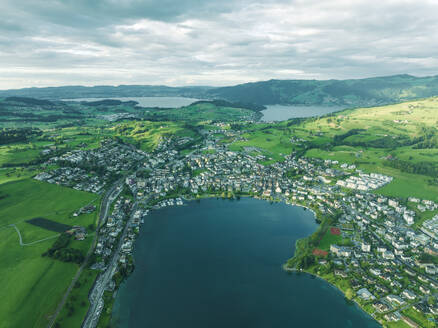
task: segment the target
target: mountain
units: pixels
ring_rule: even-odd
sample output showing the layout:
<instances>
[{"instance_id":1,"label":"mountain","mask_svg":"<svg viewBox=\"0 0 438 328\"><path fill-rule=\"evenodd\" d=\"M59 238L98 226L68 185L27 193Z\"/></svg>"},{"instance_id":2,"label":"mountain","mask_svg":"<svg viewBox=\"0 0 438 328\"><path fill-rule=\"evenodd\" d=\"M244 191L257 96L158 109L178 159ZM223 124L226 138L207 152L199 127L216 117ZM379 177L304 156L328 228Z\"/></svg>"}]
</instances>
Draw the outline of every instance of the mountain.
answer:
<instances>
[{"instance_id":1,"label":"mountain","mask_svg":"<svg viewBox=\"0 0 438 328\"><path fill-rule=\"evenodd\" d=\"M209 87L205 86L183 87L154 86L142 85L98 86L91 87L75 86L40 88L31 88L15 90L0 90L0 97L14 96L19 97L30 97L42 99L83 98L135 97L150 96L175 96L190 97L202 99L220 99L240 103L261 105L280 104L323 105L335 105L356 107L361 106L374 106L434 96L438 96L438 76L424 77L417 77L409 75L393 75L395 76L378 77L362 79L338 80L273 80L242 84L225 87Z\"/></svg>"},{"instance_id":2,"label":"mountain","mask_svg":"<svg viewBox=\"0 0 438 328\"><path fill-rule=\"evenodd\" d=\"M210 89L206 92L209 97L262 105L277 104L333 105L354 106L372 106L386 104L438 95L438 76L428 77L416 77L408 75L396 75L392 76L349 80L274 80L242 84L234 86Z\"/></svg>"},{"instance_id":3,"label":"mountain","mask_svg":"<svg viewBox=\"0 0 438 328\"><path fill-rule=\"evenodd\" d=\"M27 97L45 99L58 99L81 98L99 98L122 97L142 97L165 96L196 97L204 93L212 87L199 87L195 86L191 87L175 87L161 86L139 85L121 85L119 86L94 86L92 87L78 86L47 87L43 88L29 88L10 90L0 90L0 97L14 96L19 97Z\"/></svg>"}]
</instances>

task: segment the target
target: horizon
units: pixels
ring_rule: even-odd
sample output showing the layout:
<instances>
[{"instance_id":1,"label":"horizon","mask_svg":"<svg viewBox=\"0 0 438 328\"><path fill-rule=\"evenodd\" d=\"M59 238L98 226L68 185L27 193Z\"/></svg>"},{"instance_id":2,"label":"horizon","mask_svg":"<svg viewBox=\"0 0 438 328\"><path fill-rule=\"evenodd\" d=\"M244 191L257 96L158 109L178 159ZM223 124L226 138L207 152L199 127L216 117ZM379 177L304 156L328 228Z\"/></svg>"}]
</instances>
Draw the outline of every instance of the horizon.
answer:
<instances>
[{"instance_id":1,"label":"horizon","mask_svg":"<svg viewBox=\"0 0 438 328\"><path fill-rule=\"evenodd\" d=\"M407 76L415 78L430 78L437 77L438 74L427 74L422 76L404 73L399 74L388 75L380 76L373 76L356 78L342 79L286 79L273 79L252 81L244 82L236 84L216 86L210 85L175 85L153 84L113 84L115 85L107 84L86 85L74 84L76 85L71 84L51 86L32 86L28 87L18 88L2 89L0 86L0 91L12 91L16 90L37 89L57 88L76 87L92 88L97 87L114 87L114 88L126 86L160 87L179 88L210 88L231 87L244 84L258 83L273 81L337 81L356 80L360 80L378 78L385 78L399 76Z\"/></svg>"},{"instance_id":2,"label":"horizon","mask_svg":"<svg viewBox=\"0 0 438 328\"><path fill-rule=\"evenodd\" d=\"M141 1L129 0L118 2L107 0L91 2L83 0L67 3L58 0L51 2L49 7L43 2L32 0L24 4L10 0L2 0L2 9L6 17L0 24L0 43L2 47L0 54L0 89L5 90L38 87L120 85L211 86L218 87L272 79L287 80L293 79L318 80L363 78L403 74L426 76L438 71L438 60L435 56L438 51L437 20L438 4L431 1L371 1L359 0L354 2L343 0L328 2L313 0L270 0L210 1L205 3L194 0L185 0L175 3L165 0L158 7L154 1Z\"/></svg>"}]
</instances>

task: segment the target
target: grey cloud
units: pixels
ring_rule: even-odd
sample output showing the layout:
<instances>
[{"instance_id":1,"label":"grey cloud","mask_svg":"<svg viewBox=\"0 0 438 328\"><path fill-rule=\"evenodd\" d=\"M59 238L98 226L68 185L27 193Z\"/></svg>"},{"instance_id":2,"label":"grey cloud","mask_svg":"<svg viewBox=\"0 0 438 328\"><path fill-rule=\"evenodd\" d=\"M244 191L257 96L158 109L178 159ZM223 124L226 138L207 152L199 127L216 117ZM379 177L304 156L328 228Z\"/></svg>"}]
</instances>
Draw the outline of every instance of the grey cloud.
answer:
<instances>
[{"instance_id":1,"label":"grey cloud","mask_svg":"<svg viewBox=\"0 0 438 328\"><path fill-rule=\"evenodd\" d=\"M88 1L84 0L48 1L31 0L24 2L8 0L0 0L0 6L8 18L0 22L0 88L53 85L80 84L169 84L173 85L196 84L222 85L273 78L350 78L403 73L422 75L438 75L438 34L438 5L430 1L357 0L319 1L314 0L276 1L160 0L137 1L121 0Z\"/></svg>"}]
</instances>

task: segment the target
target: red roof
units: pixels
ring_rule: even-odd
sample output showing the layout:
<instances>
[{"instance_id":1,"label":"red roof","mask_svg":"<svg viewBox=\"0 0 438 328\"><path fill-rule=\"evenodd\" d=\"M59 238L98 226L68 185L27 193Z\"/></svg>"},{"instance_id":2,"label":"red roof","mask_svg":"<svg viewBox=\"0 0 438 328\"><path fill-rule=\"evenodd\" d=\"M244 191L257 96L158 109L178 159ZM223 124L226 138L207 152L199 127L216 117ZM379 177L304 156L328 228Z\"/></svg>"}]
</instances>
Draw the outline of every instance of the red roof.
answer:
<instances>
[{"instance_id":1,"label":"red roof","mask_svg":"<svg viewBox=\"0 0 438 328\"><path fill-rule=\"evenodd\" d=\"M331 227L330 230L331 234L336 235L340 235L341 233L340 229L335 227Z\"/></svg>"},{"instance_id":2,"label":"red roof","mask_svg":"<svg viewBox=\"0 0 438 328\"><path fill-rule=\"evenodd\" d=\"M312 253L312 254L316 256L320 256L324 257L328 255L328 253L329 252L325 251L315 248Z\"/></svg>"}]
</instances>

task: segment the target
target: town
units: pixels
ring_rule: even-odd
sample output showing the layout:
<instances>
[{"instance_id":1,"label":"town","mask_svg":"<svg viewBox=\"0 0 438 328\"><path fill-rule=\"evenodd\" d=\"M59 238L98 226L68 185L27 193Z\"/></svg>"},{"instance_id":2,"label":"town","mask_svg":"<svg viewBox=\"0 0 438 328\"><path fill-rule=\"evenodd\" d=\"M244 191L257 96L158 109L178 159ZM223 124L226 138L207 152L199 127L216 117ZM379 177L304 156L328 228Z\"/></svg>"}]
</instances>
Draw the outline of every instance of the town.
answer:
<instances>
[{"instance_id":1,"label":"town","mask_svg":"<svg viewBox=\"0 0 438 328\"><path fill-rule=\"evenodd\" d=\"M183 205L185 201L207 197L237 198L247 196L303 206L314 211L317 220L323 224L329 217L331 226L327 233L333 235L340 243L331 243L326 251L316 246L310 250L316 261L299 262L292 267L284 266L288 270L302 270L321 276L328 275L348 282L356 302L380 322L392 322L401 320L411 327L419 326L400 312L409 308L420 313L438 315L436 300L438 267L430 258L438 254L438 214L427 220L420 220L419 213L438 210L438 204L426 199L410 198L403 200L380 196L375 190L391 182L392 177L374 173L367 174L350 165L336 161L302 157L294 153L284 156L284 160L268 165L261 164L265 157L248 148L240 152L230 151L226 144L218 142L214 136L215 130L204 131L204 143L183 156L176 147L188 141L183 138L171 137L162 140L155 151L147 153L119 141L110 140L103 142L101 147L93 150L78 150L48 159L45 172L38 174L35 179L101 194L111 186L115 185L109 198L110 213L100 223L95 251L95 262L91 268L102 271L90 295L91 306L83 327L95 327L104 308L103 291L114 291L133 267L135 260L132 255L136 237L149 211L166 206ZM228 134L239 135L239 131L226 130ZM56 162L57 168L49 169Z\"/></svg>"}]
</instances>

